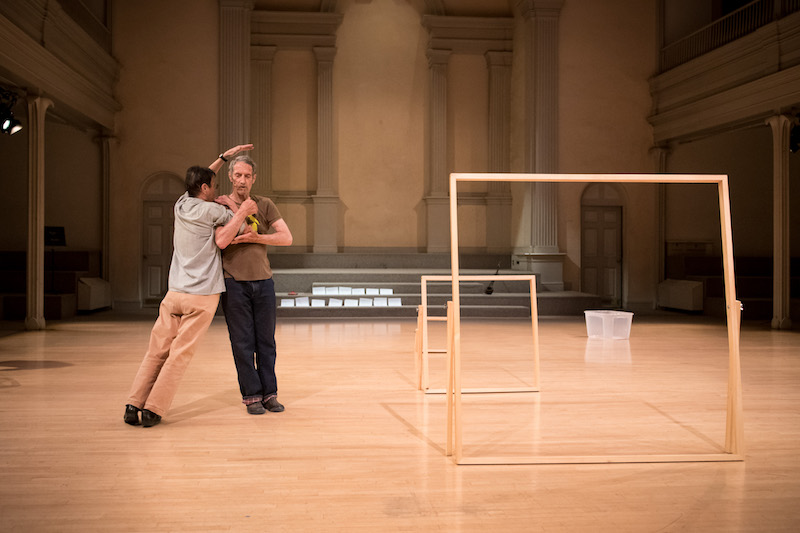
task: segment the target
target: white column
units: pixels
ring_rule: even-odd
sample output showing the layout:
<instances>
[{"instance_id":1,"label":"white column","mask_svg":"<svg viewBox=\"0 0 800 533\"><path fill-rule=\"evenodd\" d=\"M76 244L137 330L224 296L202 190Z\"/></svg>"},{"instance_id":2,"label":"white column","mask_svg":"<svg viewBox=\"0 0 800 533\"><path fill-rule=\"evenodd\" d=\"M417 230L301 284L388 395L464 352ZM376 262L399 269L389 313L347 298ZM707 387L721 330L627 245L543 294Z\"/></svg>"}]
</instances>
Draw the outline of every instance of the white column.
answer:
<instances>
[{"instance_id":1,"label":"white column","mask_svg":"<svg viewBox=\"0 0 800 533\"><path fill-rule=\"evenodd\" d=\"M489 72L489 115L488 120L489 172L508 172L510 168L510 109L512 52L503 51L488 51L485 55ZM486 223L487 253L509 253L511 246L511 195L509 182L489 182L487 200Z\"/></svg>"},{"instance_id":2,"label":"white column","mask_svg":"<svg viewBox=\"0 0 800 533\"><path fill-rule=\"evenodd\" d=\"M44 226L45 170L45 138L44 134L46 111L53 104L50 100L40 97L28 97L28 237L27 256L26 311L25 328L31 330L40 330L45 328L44 307Z\"/></svg>"},{"instance_id":3,"label":"white column","mask_svg":"<svg viewBox=\"0 0 800 533\"><path fill-rule=\"evenodd\" d=\"M525 97L524 108L525 148L523 162L525 172L544 173L558 173L558 23L563 0L520 0L516 3L523 17L525 37ZM516 268L522 268L539 274L542 283L554 290L563 289L563 253L559 252L557 237L557 186L552 183L531 183L528 188L527 206L531 216L529 247L515 256L513 263Z\"/></svg>"},{"instance_id":4,"label":"white column","mask_svg":"<svg viewBox=\"0 0 800 533\"><path fill-rule=\"evenodd\" d=\"M250 15L254 4L253 0L220 0L220 70L219 133L220 151L249 141L250 131L249 101L250 95ZM230 183L226 180L219 180L220 193L224 194L230 192Z\"/></svg>"},{"instance_id":5,"label":"white column","mask_svg":"<svg viewBox=\"0 0 800 533\"><path fill-rule=\"evenodd\" d=\"M792 118L782 115L777 115L766 120L771 128L773 140L773 317L771 323L772 329L790 329L792 325L790 317L790 204L789 175L789 139L792 126Z\"/></svg>"},{"instance_id":6,"label":"white column","mask_svg":"<svg viewBox=\"0 0 800 533\"><path fill-rule=\"evenodd\" d=\"M428 142L429 150L428 173L428 195L425 199L427 222L427 252L445 252L450 250L448 193L449 189L449 178L447 162L447 70L451 50L428 49L427 53L430 72L430 86L429 137Z\"/></svg>"}]
</instances>

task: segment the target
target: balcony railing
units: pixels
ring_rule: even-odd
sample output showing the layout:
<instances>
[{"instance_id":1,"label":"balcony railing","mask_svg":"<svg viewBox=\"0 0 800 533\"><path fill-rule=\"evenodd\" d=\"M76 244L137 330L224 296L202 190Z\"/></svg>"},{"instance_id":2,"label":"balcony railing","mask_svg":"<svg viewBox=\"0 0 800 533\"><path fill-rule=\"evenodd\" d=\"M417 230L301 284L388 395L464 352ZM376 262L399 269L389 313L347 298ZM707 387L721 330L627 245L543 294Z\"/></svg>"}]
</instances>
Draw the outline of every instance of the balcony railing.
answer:
<instances>
[{"instance_id":1,"label":"balcony railing","mask_svg":"<svg viewBox=\"0 0 800 533\"><path fill-rule=\"evenodd\" d=\"M756 0L681 39L662 48L660 55L660 68L662 72L666 71L748 34L769 23L779 19L800 9L800 0Z\"/></svg>"}]
</instances>

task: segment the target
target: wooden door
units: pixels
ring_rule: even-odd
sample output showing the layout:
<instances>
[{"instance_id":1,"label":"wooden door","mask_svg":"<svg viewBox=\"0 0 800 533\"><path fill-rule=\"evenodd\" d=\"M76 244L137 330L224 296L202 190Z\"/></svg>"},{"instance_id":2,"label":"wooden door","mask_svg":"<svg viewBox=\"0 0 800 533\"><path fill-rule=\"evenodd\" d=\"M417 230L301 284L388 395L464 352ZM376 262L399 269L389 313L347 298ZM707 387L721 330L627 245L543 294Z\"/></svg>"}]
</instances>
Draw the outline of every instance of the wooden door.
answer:
<instances>
[{"instance_id":1,"label":"wooden door","mask_svg":"<svg viewBox=\"0 0 800 533\"><path fill-rule=\"evenodd\" d=\"M142 301L144 307L158 306L168 289L168 277L173 247L173 234L174 214L173 210L174 202L164 201L144 201L144 208L142 274Z\"/></svg>"},{"instance_id":2,"label":"wooden door","mask_svg":"<svg viewBox=\"0 0 800 533\"><path fill-rule=\"evenodd\" d=\"M622 206L600 206L582 205L581 251L582 291L602 296L604 304L613 307L620 307L622 299Z\"/></svg>"}]
</instances>

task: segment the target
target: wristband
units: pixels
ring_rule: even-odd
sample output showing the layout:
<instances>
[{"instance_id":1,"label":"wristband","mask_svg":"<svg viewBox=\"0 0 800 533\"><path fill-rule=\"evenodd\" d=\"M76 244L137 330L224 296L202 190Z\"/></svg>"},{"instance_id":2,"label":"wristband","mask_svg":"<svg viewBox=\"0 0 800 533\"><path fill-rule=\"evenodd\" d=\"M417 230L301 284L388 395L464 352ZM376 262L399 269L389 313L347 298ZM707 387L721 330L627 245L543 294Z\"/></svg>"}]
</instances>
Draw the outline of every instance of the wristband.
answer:
<instances>
[{"instance_id":1,"label":"wristband","mask_svg":"<svg viewBox=\"0 0 800 533\"><path fill-rule=\"evenodd\" d=\"M222 154L219 154L218 158L225 162L229 162L227 161L229 160L224 157L224 153L220 153Z\"/></svg>"}]
</instances>

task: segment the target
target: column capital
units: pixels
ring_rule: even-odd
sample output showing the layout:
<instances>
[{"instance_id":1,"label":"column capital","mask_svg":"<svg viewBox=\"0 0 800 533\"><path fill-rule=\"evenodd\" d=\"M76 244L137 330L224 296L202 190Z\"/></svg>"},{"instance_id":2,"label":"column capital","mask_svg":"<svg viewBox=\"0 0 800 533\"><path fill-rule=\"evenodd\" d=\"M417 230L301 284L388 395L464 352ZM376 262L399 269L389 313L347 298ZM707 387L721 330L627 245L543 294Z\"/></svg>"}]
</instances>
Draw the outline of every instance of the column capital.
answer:
<instances>
[{"instance_id":1,"label":"column capital","mask_svg":"<svg viewBox=\"0 0 800 533\"><path fill-rule=\"evenodd\" d=\"M251 49L251 61L264 61L269 62L273 61L278 48L277 46L261 45L252 45L250 51Z\"/></svg>"},{"instance_id":2,"label":"column capital","mask_svg":"<svg viewBox=\"0 0 800 533\"><path fill-rule=\"evenodd\" d=\"M318 63L325 62L332 62L336 56L337 48L334 46L313 46L312 50L316 60Z\"/></svg>"},{"instance_id":3,"label":"column capital","mask_svg":"<svg viewBox=\"0 0 800 533\"><path fill-rule=\"evenodd\" d=\"M247 10L253 10L255 4L254 0L219 0L219 4L221 9L226 8L239 8Z\"/></svg>"},{"instance_id":4,"label":"column capital","mask_svg":"<svg viewBox=\"0 0 800 533\"><path fill-rule=\"evenodd\" d=\"M558 16L562 7L563 7L564 0L517 0L517 6L521 14L526 20L540 16Z\"/></svg>"},{"instance_id":5,"label":"column capital","mask_svg":"<svg viewBox=\"0 0 800 533\"><path fill-rule=\"evenodd\" d=\"M510 67L512 64L513 56L513 52L507 51L494 51L490 50L484 54L488 67Z\"/></svg>"},{"instance_id":6,"label":"column capital","mask_svg":"<svg viewBox=\"0 0 800 533\"><path fill-rule=\"evenodd\" d=\"M452 50L436 49L429 49L425 52L428 59L428 64L430 68L438 66L447 66L449 59L450 55L452 54Z\"/></svg>"},{"instance_id":7,"label":"column capital","mask_svg":"<svg viewBox=\"0 0 800 533\"><path fill-rule=\"evenodd\" d=\"M797 122L797 117L791 115L781 114L777 114L769 117L765 120L765 124L766 124L774 128L783 126L787 124L793 124Z\"/></svg>"}]
</instances>

